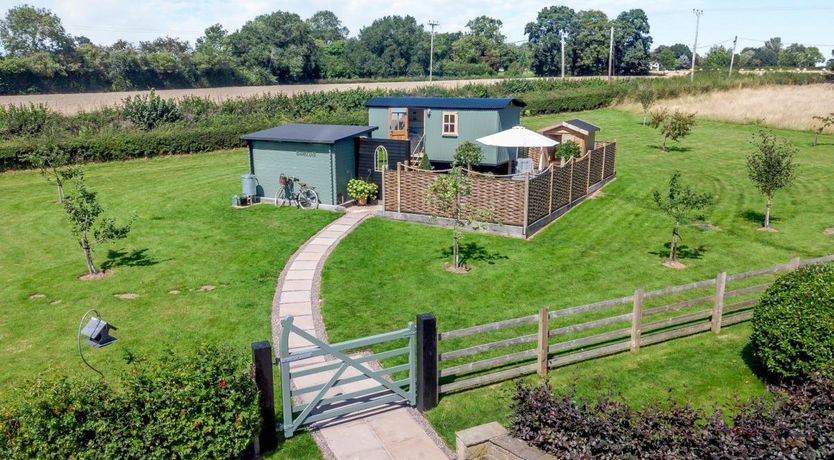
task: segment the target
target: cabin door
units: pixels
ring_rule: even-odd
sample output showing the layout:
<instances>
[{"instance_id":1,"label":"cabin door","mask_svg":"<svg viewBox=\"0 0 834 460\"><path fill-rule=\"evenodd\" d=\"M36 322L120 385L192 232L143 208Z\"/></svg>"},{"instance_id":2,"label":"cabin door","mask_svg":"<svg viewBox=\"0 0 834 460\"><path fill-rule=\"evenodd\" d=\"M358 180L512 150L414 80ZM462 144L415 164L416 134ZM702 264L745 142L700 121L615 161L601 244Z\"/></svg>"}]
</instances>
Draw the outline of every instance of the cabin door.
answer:
<instances>
[{"instance_id":1,"label":"cabin door","mask_svg":"<svg viewBox=\"0 0 834 460\"><path fill-rule=\"evenodd\" d=\"M399 140L408 140L408 110L405 108L391 108L389 111L389 138Z\"/></svg>"}]
</instances>

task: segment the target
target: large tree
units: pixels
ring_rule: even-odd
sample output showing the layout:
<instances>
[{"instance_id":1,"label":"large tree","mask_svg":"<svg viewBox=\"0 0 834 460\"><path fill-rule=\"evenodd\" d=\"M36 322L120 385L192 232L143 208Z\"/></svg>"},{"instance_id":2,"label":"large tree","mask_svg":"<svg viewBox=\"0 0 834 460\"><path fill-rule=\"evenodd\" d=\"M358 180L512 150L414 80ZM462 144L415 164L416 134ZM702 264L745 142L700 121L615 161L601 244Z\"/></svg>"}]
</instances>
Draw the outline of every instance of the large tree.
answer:
<instances>
[{"instance_id":1,"label":"large tree","mask_svg":"<svg viewBox=\"0 0 834 460\"><path fill-rule=\"evenodd\" d=\"M815 67L817 63L824 63L824 56L816 46L807 46L794 43L781 50L778 54L777 61L779 66L786 67Z\"/></svg>"},{"instance_id":2,"label":"large tree","mask_svg":"<svg viewBox=\"0 0 834 460\"><path fill-rule=\"evenodd\" d=\"M614 56L615 72L620 75L644 75L648 73L651 51L652 38L649 34L650 28L647 15L642 9L633 9L622 13L612 22L615 29L615 52Z\"/></svg>"},{"instance_id":3,"label":"large tree","mask_svg":"<svg viewBox=\"0 0 834 460\"><path fill-rule=\"evenodd\" d=\"M349 29L343 25L340 19L331 11L327 10L323 10L317 12L305 21L310 27L313 38L322 42L326 45L342 40L346 39L349 33Z\"/></svg>"},{"instance_id":4,"label":"large tree","mask_svg":"<svg viewBox=\"0 0 834 460\"><path fill-rule=\"evenodd\" d=\"M572 43L571 64L574 75L602 75L607 73L609 49L610 23L604 12L597 10L579 11L576 16L576 30L572 37Z\"/></svg>"},{"instance_id":5,"label":"large tree","mask_svg":"<svg viewBox=\"0 0 834 460\"><path fill-rule=\"evenodd\" d=\"M561 73L561 33L569 34L565 52L569 53L573 46L572 36L575 32L577 25L577 16L574 10L566 6L550 6L542 9L538 14L535 22L528 23L525 28L525 33L528 37L532 53L532 68L537 75L544 76L554 76ZM570 73L568 69L564 69L566 74ZM569 59L565 67L570 65Z\"/></svg>"},{"instance_id":6,"label":"large tree","mask_svg":"<svg viewBox=\"0 0 834 460\"><path fill-rule=\"evenodd\" d=\"M75 46L72 37L66 33L59 17L47 9L24 4L8 10L4 19L0 21L0 43L8 56L23 56L41 52L63 54L70 52Z\"/></svg>"},{"instance_id":7,"label":"large tree","mask_svg":"<svg viewBox=\"0 0 834 460\"><path fill-rule=\"evenodd\" d=\"M233 84L238 81L237 68L238 64L236 59L232 54L227 31L219 24L215 24L205 29L203 36L197 39L193 55L193 62L199 75L208 85Z\"/></svg>"},{"instance_id":8,"label":"large tree","mask_svg":"<svg viewBox=\"0 0 834 460\"><path fill-rule=\"evenodd\" d=\"M356 40L351 40L348 44L348 56L355 67L358 75L362 77L388 77L408 75L413 76L424 75L428 67L428 45L429 35L419 23L411 16L387 16L376 20L370 25L361 29Z\"/></svg>"},{"instance_id":9,"label":"large tree","mask_svg":"<svg viewBox=\"0 0 834 460\"><path fill-rule=\"evenodd\" d=\"M282 11L277 11L272 13L261 15L243 25L240 30L232 34L229 38L232 51L247 67L264 69L278 81L297 81L314 77L317 72L315 60L316 46L309 25L296 14Z\"/></svg>"}]
</instances>

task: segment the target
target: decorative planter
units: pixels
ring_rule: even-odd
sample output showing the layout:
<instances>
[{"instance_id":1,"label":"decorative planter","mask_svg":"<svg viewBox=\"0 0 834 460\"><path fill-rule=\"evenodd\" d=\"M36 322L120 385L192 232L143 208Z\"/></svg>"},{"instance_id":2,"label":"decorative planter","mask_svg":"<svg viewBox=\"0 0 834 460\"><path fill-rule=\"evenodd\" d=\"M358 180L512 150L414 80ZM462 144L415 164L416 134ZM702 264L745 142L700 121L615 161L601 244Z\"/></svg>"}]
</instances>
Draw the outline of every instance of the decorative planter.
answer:
<instances>
[{"instance_id":1,"label":"decorative planter","mask_svg":"<svg viewBox=\"0 0 834 460\"><path fill-rule=\"evenodd\" d=\"M356 199L359 206L366 206L367 204L368 198L366 197L360 197Z\"/></svg>"}]
</instances>

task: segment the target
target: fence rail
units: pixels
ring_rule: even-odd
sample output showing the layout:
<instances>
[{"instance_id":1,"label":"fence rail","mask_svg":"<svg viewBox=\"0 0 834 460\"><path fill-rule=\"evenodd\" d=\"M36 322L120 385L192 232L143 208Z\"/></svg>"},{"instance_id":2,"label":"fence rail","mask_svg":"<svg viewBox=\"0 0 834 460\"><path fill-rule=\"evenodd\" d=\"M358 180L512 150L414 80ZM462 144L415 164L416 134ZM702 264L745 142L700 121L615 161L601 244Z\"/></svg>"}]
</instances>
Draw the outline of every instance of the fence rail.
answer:
<instances>
[{"instance_id":1,"label":"fence rail","mask_svg":"<svg viewBox=\"0 0 834 460\"><path fill-rule=\"evenodd\" d=\"M757 295L770 286L773 276L803 266L834 261L834 255L804 260L795 257L788 263L736 274L718 273L715 278L649 291L638 289L631 295L568 308L554 310L542 309L536 314L483 324L440 333L438 339L441 345L450 344L439 356L439 393L446 393L463 390L532 373L546 374L550 369L629 350L638 353L641 347L710 330L719 334L721 327L749 320L753 313L752 308L758 301ZM725 304L731 298L733 303Z\"/></svg>"}]
</instances>

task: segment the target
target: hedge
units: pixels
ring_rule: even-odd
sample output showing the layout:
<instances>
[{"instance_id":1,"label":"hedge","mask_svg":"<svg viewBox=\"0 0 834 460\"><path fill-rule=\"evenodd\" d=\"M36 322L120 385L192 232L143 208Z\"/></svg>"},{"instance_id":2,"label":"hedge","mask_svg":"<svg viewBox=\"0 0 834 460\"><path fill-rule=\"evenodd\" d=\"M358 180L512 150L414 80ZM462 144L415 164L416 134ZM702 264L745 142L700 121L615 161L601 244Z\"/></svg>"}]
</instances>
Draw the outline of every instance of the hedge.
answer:
<instances>
[{"instance_id":1,"label":"hedge","mask_svg":"<svg viewBox=\"0 0 834 460\"><path fill-rule=\"evenodd\" d=\"M194 352L183 355L171 353L154 361L134 361L116 382L95 377L57 377L34 380L15 401L0 409L0 459L52 458L94 459L105 458L135 459L156 458L241 458L260 428L257 391L252 380L250 363L226 347L204 346Z\"/></svg>"},{"instance_id":2,"label":"hedge","mask_svg":"<svg viewBox=\"0 0 834 460\"><path fill-rule=\"evenodd\" d=\"M241 146L240 135L289 121L348 124L365 124L368 118L363 103L373 96L392 95L459 97L518 97L528 104L523 113L532 115L591 110L607 106L621 99L630 97L641 87L649 86L662 98L724 89L759 86L767 84L804 84L824 81L825 77L813 74L769 73L761 77L738 75L732 79L716 74L699 73L694 85L686 78L622 79L608 82L601 78L579 79L508 79L493 84L471 83L458 88L426 85L409 91L355 88L350 90L295 94L291 96L280 94L267 94L218 102L209 99L190 96L177 100L178 121L165 123L144 132L131 121L123 105L72 115L44 111L42 107L28 106L13 110L0 110L0 136L7 140L0 144L0 170L27 167L26 156L40 144L53 143L69 151L74 161L106 161L167 154L192 153Z\"/></svg>"},{"instance_id":3,"label":"hedge","mask_svg":"<svg viewBox=\"0 0 834 460\"><path fill-rule=\"evenodd\" d=\"M834 454L834 384L833 380L817 377L809 382L772 388L770 398L740 403L730 410L736 415L728 422L720 411L706 412L672 401L659 403L635 410L623 402L609 398L592 401L577 401L574 394L554 394L549 384L536 387L519 385L514 397L510 431L512 435L561 459L587 459L592 458L615 459L830 459Z\"/></svg>"},{"instance_id":4,"label":"hedge","mask_svg":"<svg viewBox=\"0 0 834 460\"><path fill-rule=\"evenodd\" d=\"M780 277L767 289L754 309L751 341L755 355L769 372L783 378L804 378L817 372L834 373L834 264L804 267Z\"/></svg>"}]
</instances>

